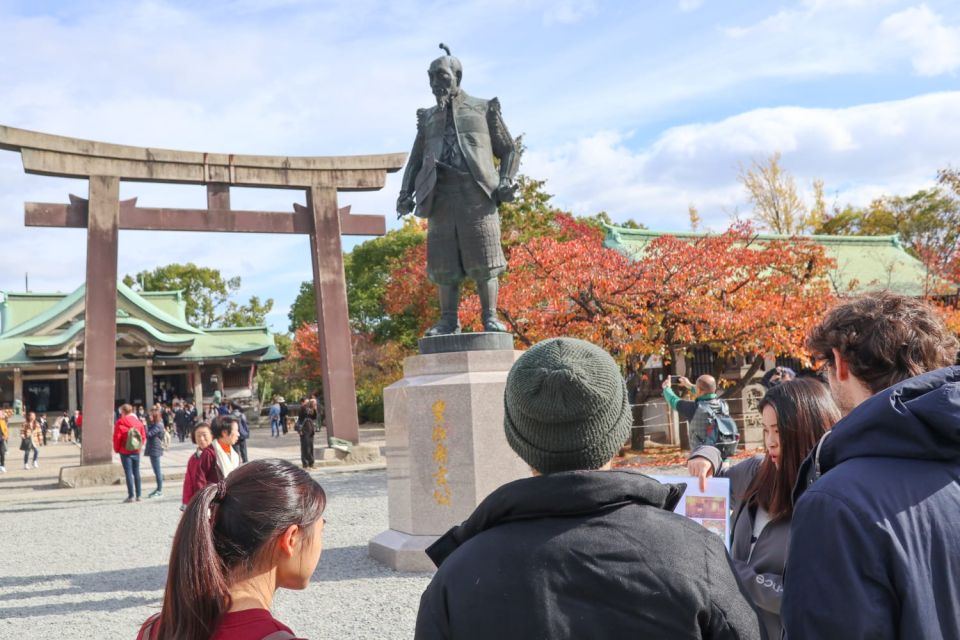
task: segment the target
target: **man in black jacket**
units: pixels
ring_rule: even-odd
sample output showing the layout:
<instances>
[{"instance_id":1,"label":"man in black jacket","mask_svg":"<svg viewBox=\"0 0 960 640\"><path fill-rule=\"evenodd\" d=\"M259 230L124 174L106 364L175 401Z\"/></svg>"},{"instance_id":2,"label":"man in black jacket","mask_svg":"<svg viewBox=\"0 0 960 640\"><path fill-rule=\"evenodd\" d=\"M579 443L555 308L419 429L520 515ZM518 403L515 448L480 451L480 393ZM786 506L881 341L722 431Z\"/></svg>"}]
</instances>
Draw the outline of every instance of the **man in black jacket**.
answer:
<instances>
[{"instance_id":1,"label":"man in black jacket","mask_svg":"<svg viewBox=\"0 0 960 640\"><path fill-rule=\"evenodd\" d=\"M960 427L960 367L954 366L959 344L933 309L917 299L884 292L848 301L836 306L810 335L807 348L824 361L831 390L845 417L828 432L800 468L785 579L782 617L788 638L960 639Z\"/></svg>"},{"instance_id":2,"label":"man in black jacket","mask_svg":"<svg viewBox=\"0 0 960 640\"><path fill-rule=\"evenodd\" d=\"M440 568L421 598L415 634L416 639L601 638L637 637L662 639L761 638L758 618L739 588L721 539L697 524L671 512L683 493L684 485L664 485L633 471L611 470L611 461L630 434L631 408L618 366L604 350L580 340L561 338L538 343L519 358L508 375L505 392L505 433L510 446L532 469L534 477L507 483L488 496L465 522L440 538L426 552Z\"/></svg>"}]
</instances>

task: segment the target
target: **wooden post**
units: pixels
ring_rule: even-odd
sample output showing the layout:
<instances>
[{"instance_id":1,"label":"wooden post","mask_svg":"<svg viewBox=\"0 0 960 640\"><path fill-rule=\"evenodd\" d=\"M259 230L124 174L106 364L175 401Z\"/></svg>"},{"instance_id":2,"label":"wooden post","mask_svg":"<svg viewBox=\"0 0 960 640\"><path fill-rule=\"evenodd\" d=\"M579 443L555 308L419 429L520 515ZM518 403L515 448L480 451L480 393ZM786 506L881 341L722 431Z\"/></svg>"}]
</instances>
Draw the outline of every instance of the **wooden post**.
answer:
<instances>
[{"instance_id":1,"label":"wooden post","mask_svg":"<svg viewBox=\"0 0 960 640\"><path fill-rule=\"evenodd\" d=\"M194 405L198 411L198 415L202 418L204 412L202 378L201 369L199 365L194 365L194 370L192 375L193 379L193 385Z\"/></svg>"},{"instance_id":2,"label":"wooden post","mask_svg":"<svg viewBox=\"0 0 960 640\"><path fill-rule=\"evenodd\" d=\"M68 410L72 416L74 411L78 410L78 405L77 401L78 397L77 390L77 365L75 360L71 359L68 363Z\"/></svg>"},{"instance_id":3,"label":"wooden post","mask_svg":"<svg viewBox=\"0 0 960 640\"><path fill-rule=\"evenodd\" d=\"M359 444L359 433L352 354L352 344L348 313L336 188L312 187L308 192L308 205L313 217L313 229L310 235L311 254L314 275L313 279L316 301L327 434Z\"/></svg>"},{"instance_id":4,"label":"wooden post","mask_svg":"<svg viewBox=\"0 0 960 640\"><path fill-rule=\"evenodd\" d=\"M154 383L152 354L147 354L147 358L144 367L144 408L147 412L151 409L154 403Z\"/></svg>"},{"instance_id":5,"label":"wooden post","mask_svg":"<svg viewBox=\"0 0 960 640\"><path fill-rule=\"evenodd\" d=\"M83 400L83 430L84 434L81 461L82 465L108 463L112 461L112 438L115 392L118 233L119 227L119 178L106 176L91 176L89 180L89 206L87 240Z\"/></svg>"},{"instance_id":6,"label":"wooden post","mask_svg":"<svg viewBox=\"0 0 960 640\"><path fill-rule=\"evenodd\" d=\"M13 374L13 394L14 408L19 400L21 415L25 416L27 411L23 404L23 382L22 371L19 367L15 367Z\"/></svg>"}]
</instances>

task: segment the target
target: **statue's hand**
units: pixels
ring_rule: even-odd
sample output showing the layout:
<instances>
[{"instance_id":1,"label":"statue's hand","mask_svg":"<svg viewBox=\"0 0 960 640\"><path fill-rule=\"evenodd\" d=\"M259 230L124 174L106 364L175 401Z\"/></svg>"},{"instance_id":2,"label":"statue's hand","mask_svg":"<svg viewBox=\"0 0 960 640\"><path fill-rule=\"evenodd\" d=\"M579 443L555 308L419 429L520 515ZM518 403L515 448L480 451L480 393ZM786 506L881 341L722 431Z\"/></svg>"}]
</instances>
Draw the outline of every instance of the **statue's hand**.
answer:
<instances>
[{"instance_id":1,"label":"statue's hand","mask_svg":"<svg viewBox=\"0 0 960 640\"><path fill-rule=\"evenodd\" d=\"M397 201L396 208L398 216L398 219L403 217L403 216L412 213L415 207L414 197L402 191Z\"/></svg>"},{"instance_id":2,"label":"statue's hand","mask_svg":"<svg viewBox=\"0 0 960 640\"><path fill-rule=\"evenodd\" d=\"M519 185L513 183L509 178L502 178L496 191L498 202L502 203L505 202L513 202L516 198L516 193Z\"/></svg>"}]
</instances>

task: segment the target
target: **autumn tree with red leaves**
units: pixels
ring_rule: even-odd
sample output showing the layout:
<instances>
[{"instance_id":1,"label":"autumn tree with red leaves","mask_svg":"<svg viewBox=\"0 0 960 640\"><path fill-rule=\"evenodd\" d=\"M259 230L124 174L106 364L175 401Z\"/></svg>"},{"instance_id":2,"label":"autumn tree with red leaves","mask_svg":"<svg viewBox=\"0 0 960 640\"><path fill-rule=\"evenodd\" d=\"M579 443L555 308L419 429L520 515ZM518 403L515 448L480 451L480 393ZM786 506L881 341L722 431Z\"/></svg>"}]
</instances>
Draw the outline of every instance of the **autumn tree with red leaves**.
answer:
<instances>
[{"instance_id":1,"label":"autumn tree with red leaves","mask_svg":"<svg viewBox=\"0 0 960 640\"><path fill-rule=\"evenodd\" d=\"M650 241L641 254L629 258L603 246L600 233L568 218L564 225L575 233L569 241L541 238L514 252L501 293L500 310L510 329L525 345L558 335L577 336L602 346L620 360L630 360L640 369L653 355L671 361L680 350L707 345L717 354L717 374L737 356L744 356L758 370L766 354L800 354L805 333L834 301L826 274L832 265L821 246L798 238L788 241L759 241L749 225L740 223L719 234L688 239L665 234Z\"/></svg>"},{"instance_id":2,"label":"autumn tree with red leaves","mask_svg":"<svg viewBox=\"0 0 960 640\"><path fill-rule=\"evenodd\" d=\"M413 354L412 350L395 341L376 342L370 334L353 333L352 344L358 411L360 422L383 422L382 392L384 387L403 377L402 366L404 358ZM304 323L296 330L286 361L300 380L304 381L308 393L322 393L323 388L321 363L320 342L316 324Z\"/></svg>"}]
</instances>

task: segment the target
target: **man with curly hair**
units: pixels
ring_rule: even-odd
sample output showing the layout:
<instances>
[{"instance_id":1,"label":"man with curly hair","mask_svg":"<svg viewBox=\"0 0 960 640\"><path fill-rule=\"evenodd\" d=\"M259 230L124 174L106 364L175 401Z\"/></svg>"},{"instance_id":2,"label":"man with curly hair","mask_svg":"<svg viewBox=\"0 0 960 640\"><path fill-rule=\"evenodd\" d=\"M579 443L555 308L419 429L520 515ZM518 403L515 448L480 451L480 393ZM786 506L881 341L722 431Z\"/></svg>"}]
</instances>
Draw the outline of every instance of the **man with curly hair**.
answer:
<instances>
[{"instance_id":1,"label":"man with curly hair","mask_svg":"<svg viewBox=\"0 0 960 640\"><path fill-rule=\"evenodd\" d=\"M833 308L808 337L807 348L824 364L831 391L845 416L820 442L800 469L786 571L782 617L788 638L921 638L960 639L960 423L960 367L955 366L959 344L932 307L920 300L885 291L846 301Z\"/></svg>"}]
</instances>

